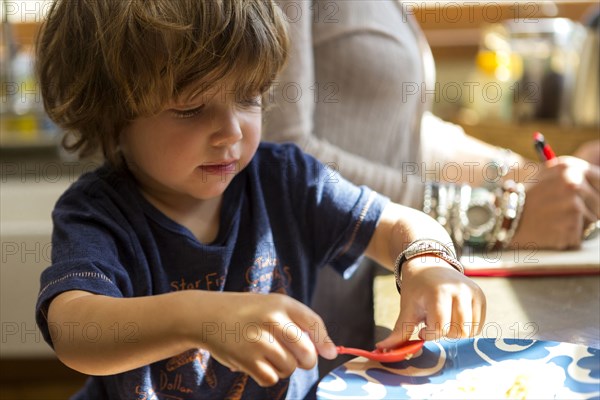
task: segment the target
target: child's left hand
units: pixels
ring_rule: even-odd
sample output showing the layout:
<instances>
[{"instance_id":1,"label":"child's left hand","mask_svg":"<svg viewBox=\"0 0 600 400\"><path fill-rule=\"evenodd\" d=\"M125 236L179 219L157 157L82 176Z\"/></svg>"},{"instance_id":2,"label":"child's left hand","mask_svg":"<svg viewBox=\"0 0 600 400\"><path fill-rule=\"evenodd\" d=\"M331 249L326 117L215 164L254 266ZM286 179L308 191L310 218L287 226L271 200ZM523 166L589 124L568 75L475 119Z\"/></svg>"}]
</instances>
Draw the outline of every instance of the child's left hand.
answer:
<instances>
[{"instance_id":1,"label":"child's left hand","mask_svg":"<svg viewBox=\"0 0 600 400\"><path fill-rule=\"evenodd\" d=\"M461 274L443 260L429 256L413 258L405 264L402 270L402 290L400 315L390 336L377 344L377 348L393 348L410 339L415 329L419 324L424 323L425 327L420 330L418 334L421 339L428 340L434 340L442 337L459 338L475 336L481 332L485 320L486 300L483 291L470 279Z\"/></svg>"}]
</instances>

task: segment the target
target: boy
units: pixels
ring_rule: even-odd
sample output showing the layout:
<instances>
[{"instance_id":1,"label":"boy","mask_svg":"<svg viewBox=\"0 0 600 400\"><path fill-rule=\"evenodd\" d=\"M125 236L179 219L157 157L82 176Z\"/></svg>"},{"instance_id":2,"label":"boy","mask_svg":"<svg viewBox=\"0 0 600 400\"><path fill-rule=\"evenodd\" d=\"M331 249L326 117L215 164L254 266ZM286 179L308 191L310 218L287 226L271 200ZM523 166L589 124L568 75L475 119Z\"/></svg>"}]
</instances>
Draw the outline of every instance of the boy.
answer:
<instances>
[{"instance_id":1,"label":"boy","mask_svg":"<svg viewBox=\"0 0 600 400\"><path fill-rule=\"evenodd\" d=\"M329 263L341 271L353 264L363 252L392 269L397 257L398 283L402 283L402 310L396 330L378 346L389 349L408 339L414 325L424 321L432 334L459 337L476 334L485 312L485 298L478 287L462 275L452 250L443 245L434 250L403 252L417 238L452 243L443 228L421 213L391 203L365 187L355 187L291 145L260 144L261 97L284 62L288 45L285 24L278 9L271 1L123 0L56 1L38 41L38 70L47 112L56 122L78 136L71 148L85 155L101 149L108 163L81 178L59 200L53 213L54 224L52 265L42 275L36 318L45 338L65 364L91 376L80 398L302 398L316 381L316 354L332 359L337 355L320 318L307 307L318 268ZM445 329L451 322L458 328L449 334Z\"/></svg>"}]
</instances>

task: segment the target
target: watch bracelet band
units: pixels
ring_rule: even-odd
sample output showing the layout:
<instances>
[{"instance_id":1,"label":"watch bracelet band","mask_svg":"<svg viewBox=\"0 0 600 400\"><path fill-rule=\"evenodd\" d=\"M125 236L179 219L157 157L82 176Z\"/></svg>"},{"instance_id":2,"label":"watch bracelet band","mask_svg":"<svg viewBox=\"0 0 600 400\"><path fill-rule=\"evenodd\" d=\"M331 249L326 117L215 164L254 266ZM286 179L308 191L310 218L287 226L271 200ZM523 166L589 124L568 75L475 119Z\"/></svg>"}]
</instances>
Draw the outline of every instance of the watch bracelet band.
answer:
<instances>
[{"instance_id":1,"label":"watch bracelet band","mask_svg":"<svg viewBox=\"0 0 600 400\"><path fill-rule=\"evenodd\" d=\"M498 250L503 248L511 242L517 227L523 210L525 199L525 191L524 186L520 183L516 183L511 180L506 180L503 185L503 190L501 204L501 212L497 222L492 236L494 240L488 243L488 249L493 250Z\"/></svg>"},{"instance_id":2,"label":"watch bracelet band","mask_svg":"<svg viewBox=\"0 0 600 400\"><path fill-rule=\"evenodd\" d=\"M460 250L466 245L486 249L499 249L510 243L515 233L524 207L525 195L524 186L511 180L507 180L501 187L485 187L476 189L489 191L491 196L495 198L494 205L495 218L490 225L490 229L481 237L471 238L467 229L468 220L467 213L475 189L465 183L461 185L429 181L425 183L423 211L442 225L450 235L456 248Z\"/></svg>"},{"instance_id":3,"label":"watch bracelet band","mask_svg":"<svg viewBox=\"0 0 600 400\"><path fill-rule=\"evenodd\" d=\"M456 256L456 254L452 248L437 240L433 239L417 239L408 245L404 251L398 256L395 263L394 272L395 280L398 293L401 293L401 277L403 264L411 259L428 255L444 260L460 273L464 275L464 268ZM406 254L411 253L410 256Z\"/></svg>"}]
</instances>

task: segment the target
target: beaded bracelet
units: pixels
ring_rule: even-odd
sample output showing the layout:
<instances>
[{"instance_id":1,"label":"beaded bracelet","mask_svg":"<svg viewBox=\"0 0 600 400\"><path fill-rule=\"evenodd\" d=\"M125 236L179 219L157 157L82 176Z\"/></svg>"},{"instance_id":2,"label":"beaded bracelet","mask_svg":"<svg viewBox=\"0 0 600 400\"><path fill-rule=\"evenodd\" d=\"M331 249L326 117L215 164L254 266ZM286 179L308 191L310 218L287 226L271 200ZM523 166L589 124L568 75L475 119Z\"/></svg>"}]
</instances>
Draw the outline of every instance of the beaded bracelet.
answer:
<instances>
[{"instance_id":1,"label":"beaded bracelet","mask_svg":"<svg viewBox=\"0 0 600 400\"><path fill-rule=\"evenodd\" d=\"M429 255L444 260L460 273L464 275L464 268L457 258L454 250L445 244L435 239L417 239L408 245L404 251L397 257L395 264L394 272L397 290L401 294L401 284L402 268L405 262L411 259L422 256Z\"/></svg>"},{"instance_id":2,"label":"beaded bracelet","mask_svg":"<svg viewBox=\"0 0 600 400\"><path fill-rule=\"evenodd\" d=\"M444 184L436 182L427 182L424 191L424 199L422 211L429 215L442 225L451 236L454 234L455 220L458 214L456 210L460 203L460 193L454 184Z\"/></svg>"}]
</instances>

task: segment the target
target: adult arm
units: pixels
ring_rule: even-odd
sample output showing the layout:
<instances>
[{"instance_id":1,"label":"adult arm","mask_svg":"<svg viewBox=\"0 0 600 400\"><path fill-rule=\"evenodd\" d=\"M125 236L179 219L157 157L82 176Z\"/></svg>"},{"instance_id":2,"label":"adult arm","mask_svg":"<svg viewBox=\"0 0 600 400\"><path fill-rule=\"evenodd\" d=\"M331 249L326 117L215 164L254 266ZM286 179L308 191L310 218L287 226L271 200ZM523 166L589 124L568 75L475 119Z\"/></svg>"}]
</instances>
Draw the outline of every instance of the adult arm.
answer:
<instances>
[{"instance_id":1,"label":"adult arm","mask_svg":"<svg viewBox=\"0 0 600 400\"><path fill-rule=\"evenodd\" d=\"M540 248L566 249L579 247L582 240L582 232L588 224L600 218L600 168L593 163L598 157L598 142L592 142L580 148L576 155L588 158L591 163L579 158L563 156L544 164L528 160L517 154L512 153L507 161L503 150L465 134L460 127L441 120L435 116L426 114L423 123L422 141L424 165L439 166L430 170L440 172L435 178L453 183L463 182L475 186L498 182L498 176L491 164L492 160L504 162L511 167L506 177L525 184L526 192L526 200L520 224L510 245L514 247L523 247L533 244Z\"/></svg>"}]
</instances>

